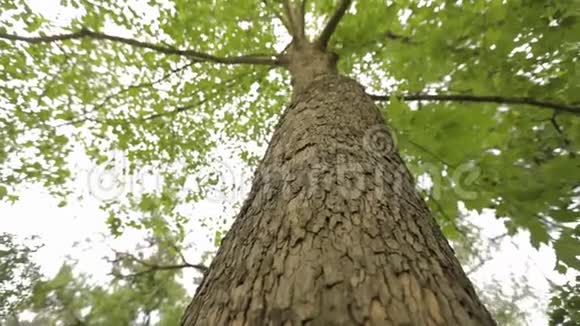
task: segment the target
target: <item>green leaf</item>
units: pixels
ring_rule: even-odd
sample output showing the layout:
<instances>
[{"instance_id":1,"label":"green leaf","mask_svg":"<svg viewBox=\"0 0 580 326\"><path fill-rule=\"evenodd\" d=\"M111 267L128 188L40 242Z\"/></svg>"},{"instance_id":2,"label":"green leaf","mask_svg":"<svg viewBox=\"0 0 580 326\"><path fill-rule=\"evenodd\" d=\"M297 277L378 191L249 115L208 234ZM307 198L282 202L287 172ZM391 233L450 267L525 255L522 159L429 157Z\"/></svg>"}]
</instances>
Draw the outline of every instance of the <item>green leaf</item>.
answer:
<instances>
[{"instance_id":1,"label":"green leaf","mask_svg":"<svg viewBox=\"0 0 580 326\"><path fill-rule=\"evenodd\" d=\"M219 247L221 244L221 240L222 242L223 236L224 236L222 232L218 230L216 230L214 236L214 245L215 247Z\"/></svg>"},{"instance_id":2,"label":"green leaf","mask_svg":"<svg viewBox=\"0 0 580 326\"><path fill-rule=\"evenodd\" d=\"M0 199L3 199L6 195L7 197L8 192L6 187L1 185L0 186Z\"/></svg>"},{"instance_id":3,"label":"green leaf","mask_svg":"<svg viewBox=\"0 0 580 326\"><path fill-rule=\"evenodd\" d=\"M577 227L577 230L569 229L565 230L562 234L559 239L554 242L554 247L558 260L564 263L569 267L580 271L580 228Z\"/></svg>"},{"instance_id":4,"label":"green leaf","mask_svg":"<svg viewBox=\"0 0 580 326\"><path fill-rule=\"evenodd\" d=\"M139 204L139 209L140 209L145 212L150 212L156 210L158 206L158 202L157 199L150 195L144 195L141 199L140 203Z\"/></svg>"}]
</instances>

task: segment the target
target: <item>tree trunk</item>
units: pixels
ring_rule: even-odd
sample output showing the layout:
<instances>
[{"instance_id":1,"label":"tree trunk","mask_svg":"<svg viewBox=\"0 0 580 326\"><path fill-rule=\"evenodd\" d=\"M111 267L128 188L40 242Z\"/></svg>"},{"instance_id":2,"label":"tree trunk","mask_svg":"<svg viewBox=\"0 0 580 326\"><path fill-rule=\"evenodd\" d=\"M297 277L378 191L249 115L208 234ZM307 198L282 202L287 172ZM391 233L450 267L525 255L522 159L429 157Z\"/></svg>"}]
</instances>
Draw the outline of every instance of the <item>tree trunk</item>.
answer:
<instances>
[{"instance_id":1,"label":"tree trunk","mask_svg":"<svg viewBox=\"0 0 580 326\"><path fill-rule=\"evenodd\" d=\"M397 152L394 141L379 110L357 82L329 71L298 80L300 90L282 116L263 160L257 170L251 191L183 318L184 325L496 325L489 313L478 299L471 284L424 202L415 189L413 180Z\"/></svg>"}]
</instances>

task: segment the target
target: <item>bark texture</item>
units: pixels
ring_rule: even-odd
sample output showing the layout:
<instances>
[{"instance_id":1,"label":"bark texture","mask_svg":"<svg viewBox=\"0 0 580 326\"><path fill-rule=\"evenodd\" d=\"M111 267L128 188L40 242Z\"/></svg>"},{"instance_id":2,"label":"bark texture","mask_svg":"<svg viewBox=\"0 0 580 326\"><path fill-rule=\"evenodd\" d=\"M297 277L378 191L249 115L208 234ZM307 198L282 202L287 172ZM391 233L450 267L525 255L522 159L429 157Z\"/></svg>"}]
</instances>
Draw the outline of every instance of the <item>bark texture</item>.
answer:
<instances>
[{"instance_id":1,"label":"bark texture","mask_svg":"<svg viewBox=\"0 0 580 326\"><path fill-rule=\"evenodd\" d=\"M490 315L478 299L472 286L424 202L416 192L412 178L394 147L394 143L377 108L357 82L335 74L320 75L304 91L297 95L281 118L266 154L257 171L252 189L185 315L182 325L495 325Z\"/></svg>"},{"instance_id":2,"label":"bark texture","mask_svg":"<svg viewBox=\"0 0 580 326\"><path fill-rule=\"evenodd\" d=\"M318 73L310 83L294 96L291 104L282 115L264 158L257 170L250 194L222 244L216 257L183 318L184 325L496 325L489 313L479 301L473 288L424 202L417 193L411 176L397 152L394 142L378 109L357 82L332 72Z\"/></svg>"}]
</instances>

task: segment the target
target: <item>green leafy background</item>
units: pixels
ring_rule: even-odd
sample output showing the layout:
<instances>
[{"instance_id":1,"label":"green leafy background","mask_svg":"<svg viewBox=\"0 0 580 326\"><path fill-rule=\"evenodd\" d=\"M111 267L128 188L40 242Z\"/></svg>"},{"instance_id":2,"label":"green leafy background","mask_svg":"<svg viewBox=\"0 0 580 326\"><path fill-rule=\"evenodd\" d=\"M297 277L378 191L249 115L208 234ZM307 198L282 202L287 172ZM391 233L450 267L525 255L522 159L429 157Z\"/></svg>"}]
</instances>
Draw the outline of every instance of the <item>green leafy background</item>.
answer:
<instances>
[{"instance_id":1,"label":"green leafy background","mask_svg":"<svg viewBox=\"0 0 580 326\"><path fill-rule=\"evenodd\" d=\"M575 114L523 105L446 102L401 102L396 96L402 94L464 94L530 97L564 103L580 103L580 3L576 0L544 0L384 1L355 1L331 40L331 46L340 56L340 72L358 79L373 94L392 94L391 101L379 104L394 131L402 155L415 176L430 179L432 185L422 191L447 236L458 248L478 232L472 227L465 227L461 212L492 209L511 235L526 231L533 247L549 246L555 250L558 272L580 271L580 144L580 118ZM29 184L40 184L64 205L78 199L79 190L73 181L80 175L71 157L82 155L103 171L119 169L116 158L123 157L122 175L131 179L154 174L159 185L100 201L111 234L119 238L129 229L142 230L156 247L142 259L170 264L179 261L179 252L187 247L185 226L191 218L183 208L210 197L213 191L239 191L249 180L242 180L231 189L224 182L223 164L216 164L216 151L233 170L255 167L281 110L288 101L291 89L288 75L283 71L258 66L213 64L136 48L118 43L85 39L35 45L0 40L0 200L14 203ZM61 0L61 17L47 16L26 1L0 0L0 34L51 35L90 29L178 48L189 48L221 56L279 52L285 45L280 23L273 17L280 7L267 1L115 1ZM159 311L161 325L174 325L188 298L177 279L180 270L156 273L128 282L121 276L109 285L113 291L91 286L80 276L75 276L71 265L66 263L54 279L39 281L29 306L47 325L79 315L72 312L91 306L91 313L83 315L91 325L112 325L110 320L137 321L145 311ZM335 0L308 1L308 32L315 32L334 7ZM121 270L139 272L145 266L125 256ZM230 223L207 229L217 245ZM208 224L224 217L210 215Z\"/></svg>"}]
</instances>

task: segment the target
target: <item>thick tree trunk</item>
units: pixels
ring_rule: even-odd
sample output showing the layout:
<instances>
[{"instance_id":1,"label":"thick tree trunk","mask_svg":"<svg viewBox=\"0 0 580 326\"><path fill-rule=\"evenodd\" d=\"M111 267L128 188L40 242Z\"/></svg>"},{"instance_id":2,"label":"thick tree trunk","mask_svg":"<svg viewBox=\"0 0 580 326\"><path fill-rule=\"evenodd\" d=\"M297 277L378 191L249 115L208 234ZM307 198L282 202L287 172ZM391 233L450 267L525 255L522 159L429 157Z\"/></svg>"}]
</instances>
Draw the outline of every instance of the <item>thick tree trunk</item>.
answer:
<instances>
[{"instance_id":1,"label":"thick tree trunk","mask_svg":"<svg viewBox=\"0 0 580 326\"><path fill-rule=\"evenodd\" d=\"M183 325L464 325L495 325L489 313L479 301L473 288L425 204L416 192L412 178L396 150L383 118L378 109L357 82L334 73L316 74L295 96L291 104L282 116L263 160L257 170L253 186L248 198L227 235L183 319Z\"/></svg>"}]
</instances>

